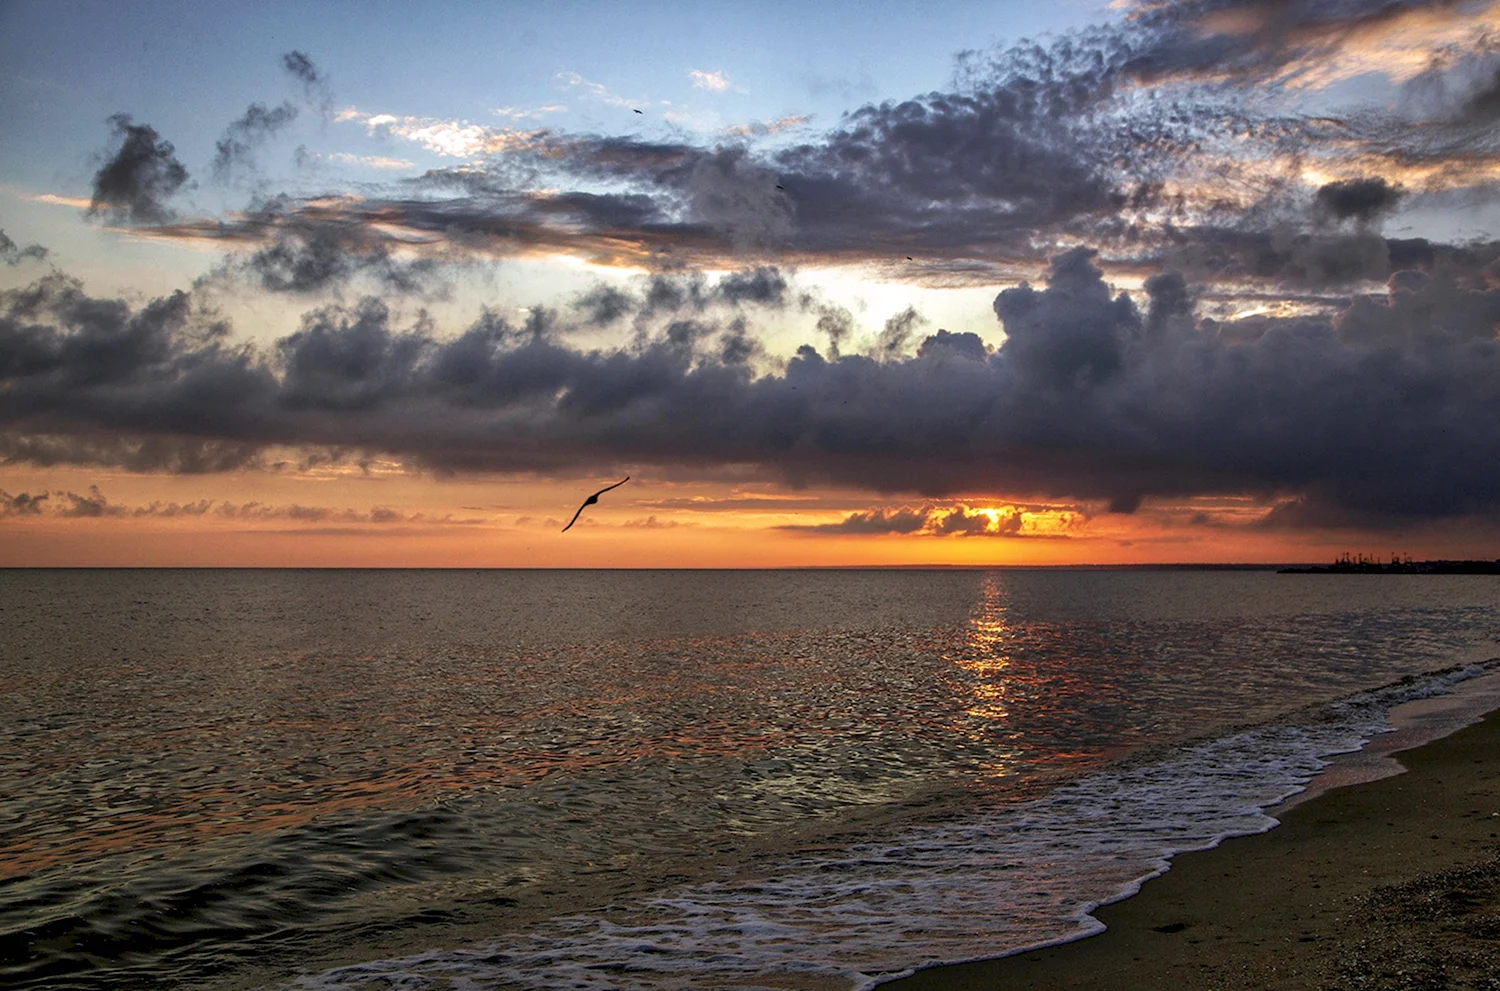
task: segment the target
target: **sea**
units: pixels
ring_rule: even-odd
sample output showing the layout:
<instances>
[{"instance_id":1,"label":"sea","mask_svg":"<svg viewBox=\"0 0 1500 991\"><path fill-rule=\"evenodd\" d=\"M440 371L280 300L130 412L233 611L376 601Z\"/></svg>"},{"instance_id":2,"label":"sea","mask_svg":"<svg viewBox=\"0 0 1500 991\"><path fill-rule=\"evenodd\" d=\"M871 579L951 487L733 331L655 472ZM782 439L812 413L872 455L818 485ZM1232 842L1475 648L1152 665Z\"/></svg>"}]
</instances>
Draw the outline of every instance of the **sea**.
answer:
<instances>
[{"instance_id":1,"label":"sea","mask_svg":"<svg viewBox=\"0 0 1500 991\"><path fill-rule=\"evenodd\" d=\"M787 989L855 991L935 963L993 957L1098 931L1090 912L1168 868L1173 855L1275 826L1274 810L1337 759L1387 732L1393 708L1498 679L1500 579L1493 576L1283 575L1261 569L738 570L734 571L316 570L0 570L0 985L15 989L270 989L276 991Z\"/></svg>"}]
</instances>

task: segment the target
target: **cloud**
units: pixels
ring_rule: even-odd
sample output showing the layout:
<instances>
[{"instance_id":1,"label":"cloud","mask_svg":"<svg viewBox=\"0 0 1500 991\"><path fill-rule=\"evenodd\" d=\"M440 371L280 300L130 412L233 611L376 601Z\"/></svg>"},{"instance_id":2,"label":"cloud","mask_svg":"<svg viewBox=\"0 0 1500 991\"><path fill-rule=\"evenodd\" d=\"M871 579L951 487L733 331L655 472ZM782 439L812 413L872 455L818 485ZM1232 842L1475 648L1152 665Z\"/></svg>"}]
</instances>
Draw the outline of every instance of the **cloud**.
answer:
<instances>
[{"instance_id":1,"label":"cloud","mask_svg":"<svg viewBox=\"0 0 1500 991\"><path fill-rule=\"evenodd\" d=\"M1423 51L1468 41L1494 22L1493 3L1466 4L1455 0L1349 0L1342 2L1255 0L1230 5L1217 0L1184 0L1175 3L1139 4L1130 21L1134 37L1128 41L1123 65L1131 76L1153 84L1186 77L1231 80L1242 86L1320 86L1374 70L1404 79L1420 73L1430 64Z\"/></svg>"},{"instance_id":2,"label":"cloud","mask_svg":"<svg viewBox=\"0 0 1500 991\"><path fill-rule=\"evenodd\" d=\"M1022 509L992 510L976 509L963 505L947 507L924 505L919 507L879 508L849 514L838 523L807 525L783 525L780 529L826 534L886 534L927 536L1004 537L1037 536L1023 530L1026 514Z\"/></svg>"},{"instance_id":3,"label":"cloud","mask_svg":"<svg viewBox=\"0 0 1500 991\"><path fill-rule=\"evenodd\" d=\"M27 261L40 261L45 259L49 253L46 248L38 244L30 244L23 248L18 245L0 229L0 260L10 266L15 266Z\"/></svg>"},{"instance_id":4,"label":"cloud","mask_svg":"<svg viewBox=\"0 0 1500 991\"><path fill-rule=\"evenodd\" d=\"M688 74L694 88L716 92L722 92L730 89L731 84L727 76L722 71L707 71L695 69L690 69Z\"/></svg>"},{"instance_id":5,"label":"cloud","mask_svg":"<svg viewBox=\"0 0 1500 991\"><path fill-rule=\"evenodd\" d=\"M644 504L661 510L701 512L773 512L790 510L797 511L826 508L827 501L825 497L803 494L781 495L739 494L728 498L700 497L677 497L654 500ZM833 505L843 505L847 500L836 499Z\"/></svg>"},{"instance_id":6,"label":"cloud","mask_svg":"<svg viewBox=\"0 0 1500 991\"><path fill-rule=\"evenodd\" d=\"M786 116L769 122L755 121L745 124L733 125L725 128L723 132L728 137L746 138L771 136L806 125L811 122L813 117L806 115Z\"/></svg>"},{"instance_id":7,"label":"cloud","mask_svg":"<svg viewBox=\"0 0 1500 991\"><path fill-rule=\"evenodd\" d=\"M230 124L224 135L216 144L216 153L213 164L215 175L222 179L227 178L235 166L246 162L254 149L283 127L295 120L298 112L296 107L287 101L273 109L267 109L264 104L252 103L243 116Z\"/></svg>"},{"instance_id":8,"label":"cloud","mask_svg":"<svg viewBox=\"0 0 1500 991\"><path fill-rule=\"evenodd\" d=\"M813 526L798 525L787 528L794 529L807 529L823 533L884 534L892 533L907 534L919 532L927 526L929 508L912 509L903 507L895 510L877 509L849 514L843 521L833 524L821 524Z\"/></svg>"},{"instance_id":9,"label":"cloud","mask_svg":"<svg viewBox=\"0 0 1500 991\"><path fill-rule=\"evenodd\" d=\"M39 464L70 463L189 473L266 465L271 447L379 453L439 471L572 472L586 465L749 466L788 485L826 484L934 497L980 491L1091 502L1125 511L1148 497L1223 494L1302 499L1325 510L1396 520L1500 512L1500 428L1493 417L1500 374L1500 292L1417 272L1396 273L1385 296L1360 297L1335 316L1209 320L1191 315L1192 287L1179 279L1152 280L1144 307L1108 286L1086 250L1055 258L1044 286L1002 290L995 303L1007 337L993 352L973 333L934 332L908 358L822 353L807 345L783 364L736 361L717 342L756 339L745 326L713 318L713 284L676 286L631 343L616 349L579 350L565 344L567 311L537 311L521 326L491 313L456 335L442 335L427 321L398 329L381 303L320 307L270 350L238 347L206 328L185 293L139 307L89 296L60 275L0 296L0 457Z\"/></svg>"},{"instance_id":10,"label":"cloud","mask_svg":"<svg viewBox=\"0 0 1500 991\"><path fill-rule=\"evenodd\" d=\"M632 108L640 105L643 101L626 99L615 94L602 84L591 81L574 71L558 72L556 78L565 88L581 90L592 98L611 106L623 108Z\"/></svg>"},{"instance_id":11,"label":"cloud","mask_svg":"<svg viewBox=\"0 0 1500 991\"><path fill-rule=\"evenodd\" d=\"M150 125L132 123L130 114L117 114L109 118L117 147L94 176L92 200L87 213L91 216L104 216L113 223L149 224L170 221L174 214L164 203L189 180L188 170L176 159L174 146L161 138Z\"/></svg>"},{"instance_id":12,"label":"cloud","mask_svg":"<svg viewBox=\"0 0 1500 991\"><path fill-rule=\"evenodd\" d=\"M347 508L295 504L277 505L253 501L238 503L227 500L202 499L187 503L159 500L137 505L121 504L110 501L97 485L91 485L86 494L58 490L13 495L0 489L0 517L99 519L204 519L255 521L286 520L302 523L401 525L420 523L431 525L472 525L485 522L478 518L457 519L449 515L435 518L422 513L406 513L384 506L375 506L366 511Z\"/></svg>"},{"instance_id":13,"label":"cloud","mask_svg":"<svg viewBox=\"0 0 1500 991\"><path fill-rule=\"evenodd\" d=\"M321 75L310 57L305 53L299 50L293 50L282 55L282 66L290 73L309 86L318 86L325 85L326 81Z\"/></svg>"},{"instance_id":14,"label":"cloud","mask_svg":"<svg viewBox=\"0 0 1500 991\"><path fill-rule=\"evenodd\" d=\"M792 232L794 207L778 186L775 173L754 162L742 148L721 148L714 155L698 158L683 185L692 214L715 231L727 237L732 246L749 247L765 246L786 240Z\"/></svg>"},{"instance_id":15,"label":"cloud","mask_svg":"<svg viewBox=\"0 0 1500 991\"><path fill-rule=\"evenodd\" d=\"M348 220L337 203L296 205L280 198L262 204L243 215L237 224L204 228L208 235L220 240L248 244L255 248L248 256L229 256L209 280L245 278L267 292L307 294L339 290L360 277L370 280L384 292L395 294L440 295L445 291L445 271L462 266L460 261L422 253L428 246L419 241L386 236L372 225Z\"/></svg>"},{"instance_id":16,"label":"cloud","mask_svg":"<svg viewBox=\"0 0 1500 991\"><path fill-rule=\"evenodd\" d=\"M39 516L50 494L44 492L34 495L25 492L13 495L0 489L0 518L15 516Z\"/></svg>"},{"instance_id":17,"label":"cloud","mask_svg":"<svg viewBox=\"0 0 1500 991\"><path fill-rule=\"evenodd\" d=\"M791 293L786 275L774 266L757 266L726 273L712 283L700 272L662 272L643 277L625 288L603 284L583 292L573 299L569 307L587 327L603 327L618 323L628 316L636 319L638 330L644 335L655 320L670 316L700 317L711 313L730 314L750 307L776 311L788 305Z\"/></svg>"},{"instance_id":18,"label":"cloud","mask_svg":"<svg viewBox=\"0 0 1500 991\"><path fill-rule=\"evenodd\" d=\"M283 227L277 231L274 242L250 256L246 267L267 291L307 293L339 286L360 272L371 272L391 289L401 291L417 291L432 271L435 263L420 259L404 262L393 259L383 243L369 239L362 230L332 224L303 224Z\"/></svg>"},{"instance_id":19,"label":"cloud","mask_svg":"<svg viewBox=\"0 0 1500 991\"><path fill-rule=\"evenodd\" d=\"M1096 251L1079 247L1055 258L1048 273L1048 288L1039 292L1026 283L999 293L992 307L1007 331L1004 349L1009 362L1022 376L1050 388L1084 388L1107 380L1121 370L1130 340L1141 331L1137 309L1127 294L1111 295L1100 270L1090 263ZM981 361L981 354L970 345L969 357Z\"/></svg>"},{"instance_id":20,"label":"cloud","mask_svg":"<svg viewBox=\"0 0 1500 991\"><path fill-rule=\"evenodd\" d=\"M1318 208L1336 220L1353 219L1363 223L1368 223L1394 210L1405 191L1400 187L1392 185L1383 178L1377 177L1336 181L1322 186L1317 190L1316 201Z\"/></svg>"},{"instance_id":21,"label":"cloud","mask_svg":"<svg viewBox=\"0 0 1500 991\"><path fill-rule=\"evenodd\" d=\"M1359 288L1405 266L1373 228L1378 220L1444 195L1500 196L1500 146L1455 109L1482 98L1500 55L1482 31L1500 24L1500 4L1463 5L1433 0L1272 3L1187 0L1136 5L1119 21L1047 39L962 54L947 90L855 108L829 131L774 149L505 127L457 119L346 110L337 117L463 163L396 185L362 187L360 197L309 197L322 219L498 256L565 252L603 265L725 267L774 252L783 266L882 263L899 278L935 285L987 285L1028 273L1072 244L1088 243L1104 272L1150 275L1173 268L1226 294L1287 280L1307 289ZM1311 106L1320 86L1356 72L1377 71L1443 97L1394 101L1391 108ZM160 237L255 238L257 232L228 219L149 228ZM559 85L627 112L644 106L574 72L562 72ZM755 138L807 123L792 118L725 129L720 138ZM299 80L323 80L304 54L290 53L286 65ZM548 111L501 108L515 122ZM705 83L727 77L695 69Z\"/></svg>"},{"instance_id":22,"label":"cloud","mask_svg":"<svg viewBox=\"0 0 1500 991\"><path fill-rule=\"evenodd\" d=\"M281 62L284 69L302 84L305 98L324 118L332 114L332 92L328 79L317 67L309 55L296 49L283 54Z\"/></svg>"},{"instance_id":23,"label":"cloud","mask_svg":"<svg viewBox=\"0 0 1500 991\"><path fill-rule=\"evenodd\" d=\"M57 515L64 517L81 518L96 518L125 515L126 511L124 507L111 505L97 486L91 486L88 495L79 495L70 491L61 493L61 499L66 503L59 508Z\"/></svg>"},{"instance_id":24,"label":"cloud","mask_svg":"<svg viewBox=\"0 0 1500 991\"><path fill-rule=\"evenodd\" d=\"M654 514L643 518L638 518L625 521L619 525L626 527L644 529L668 529L695 525L689 522L677 520L661 520Z\"/></svg>"},{"instance_id":25,"label":"cloud","mask_svg":"<svg viewBox=\"0 0 1500 991\"><path fill-rule=\"evenodd\" d=\"M384 113L366 114L351 109L341 112L336 121L356 121L364 124L371 134L382 134L401 138L419 145L431 153L445 157L475 159L485 156L544 148L550 132L544 129L526 131L513 128L499 128L465 121L431 117L399 116Z\"/></svg>"},{"instance_id":26,"label":"cloud","mask_svg":"<svg viewBox=\"0 0 1500 991\"><path fill-rule=\"evenodd\" d=\"M342 164L361 166L371 168L389 170L406 170L415 168L416 164L410 160L381 156L364 156L347 153L333 153L326 156L328 160Z\"/></svg>"},{"instance_id":27,"label":"cloud","mask_svg":"<svg viewBox=\"0 0 1500 991\"><path fill-rule=\"evenodd\" d=\"M905 310L893 316L886 321L874 348L875 355L878 359L891 360L902 354L916 331L928 322L914 307L908 306Z\"/></svg>"},{"instance_id":28,"label":"cloud","mask_svg":"<svg viewBox=\"0 0 1500 991\"><path fill-rule=\"evenodd\" d=\"M492 111L495 115L518 120L535 118L557 113L564 112L568 109L566 105L558 103L550 103L538 107L528 108L506 107L496 108Z\"/></svg>"}]
</instances>

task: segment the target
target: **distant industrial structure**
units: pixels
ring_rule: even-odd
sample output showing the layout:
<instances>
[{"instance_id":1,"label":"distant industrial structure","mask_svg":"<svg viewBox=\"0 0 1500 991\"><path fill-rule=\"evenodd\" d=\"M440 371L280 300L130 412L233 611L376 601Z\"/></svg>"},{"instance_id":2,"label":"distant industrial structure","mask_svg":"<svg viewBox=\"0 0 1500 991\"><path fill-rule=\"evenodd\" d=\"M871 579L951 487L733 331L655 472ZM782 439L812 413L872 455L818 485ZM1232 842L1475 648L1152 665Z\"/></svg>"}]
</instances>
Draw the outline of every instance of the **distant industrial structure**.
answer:
<instances>
[{"instance_id":1,"label":"distant industrial structure","mask_svg":"<svg viewBox=\"0 0 1500 991\"><path fill-rule=\"evenodd\" d=\"M1331 565L1282 568L1278 573L1287 574L1500 574L1500 560L1453 560L1413 561L1409 554L1403 557L1393 553L1387 563L1374 556L1346 552Z\"/></svg>"}]
</instances>

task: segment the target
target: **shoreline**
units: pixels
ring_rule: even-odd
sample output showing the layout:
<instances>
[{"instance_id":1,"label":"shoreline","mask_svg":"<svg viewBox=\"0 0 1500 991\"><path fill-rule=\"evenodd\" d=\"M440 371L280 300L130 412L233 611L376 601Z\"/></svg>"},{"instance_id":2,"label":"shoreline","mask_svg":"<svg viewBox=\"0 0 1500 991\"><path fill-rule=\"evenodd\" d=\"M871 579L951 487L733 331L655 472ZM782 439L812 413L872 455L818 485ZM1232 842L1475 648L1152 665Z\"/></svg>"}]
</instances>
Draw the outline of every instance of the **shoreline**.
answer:
<instances>
[{"instance_id":1,"label":"shoreline","mask_svg":"<svg viewBox=\"0 0 1500 991\"><path fill-rule=\"evenodd\" d=\"M1090 912L1108 928L1098 935L993 959L932 966L877 986L884 991L989 991L1077 989L1295 989L1447 987L1441 980L1500 981L1500 743L1500 706L1494 686L1482 685L1466 699L1461 692L1393 709L1394 732L1378 737L1360 751L1335 760L1307 790L1268 812L1282 823L1265 833L1230 838L1211 849L1177 854L1167 872L1145 882L1139 892ZM1474 681L1500 683L1495 674Z\"/></svg>"}]
</instances>

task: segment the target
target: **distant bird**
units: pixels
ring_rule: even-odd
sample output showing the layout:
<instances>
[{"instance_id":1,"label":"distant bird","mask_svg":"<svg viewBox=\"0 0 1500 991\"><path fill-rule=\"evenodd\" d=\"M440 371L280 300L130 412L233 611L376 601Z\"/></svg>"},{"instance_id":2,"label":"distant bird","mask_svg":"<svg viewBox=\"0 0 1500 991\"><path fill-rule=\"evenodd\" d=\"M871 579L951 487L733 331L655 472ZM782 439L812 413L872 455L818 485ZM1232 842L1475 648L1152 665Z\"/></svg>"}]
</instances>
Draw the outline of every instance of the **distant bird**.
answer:
<instances>
[{"instance_id":1,"label":"distant bird","mask_svg":"<svg viewBox=\"0 0 1500 991\"><path fill-rule=\"evenodd\" d=\"M777 184L775 188L779 190L783 190L784 192L784 186Z\"/></svg>"},{"instance_id":2,"label":"distant bird","mask_svg":"<svg viewBox=\"0 0 1500 991\"><path fill-rule=\"evenodd\" d=\"M633 112L637 114L643 114L643 111L641 109L633 108Z\"/></svg>"},{"instance_id":3,"label":"distant bird","mask_svg":"<svg viewBox=\"0 0 1500 991\"><path fill-rule=\"evenodd\" d=\"M913 257L911 256L906 256L906 260L913 260Z\"/></svg>"},{"instance_id":4,"label":"distant bird","mask_svg":"<svg viewBox=\"0 0 1500 991\"><path fill-rule=\"evenodd\" d=\"M570 522L561 532L565 532L572 527L582 513L583 509L589 506L597 504L599 496L623 484L631 478L627 476L622 481L606 487L589 496L579 508Z\"/></svg>"}]
</instances>

